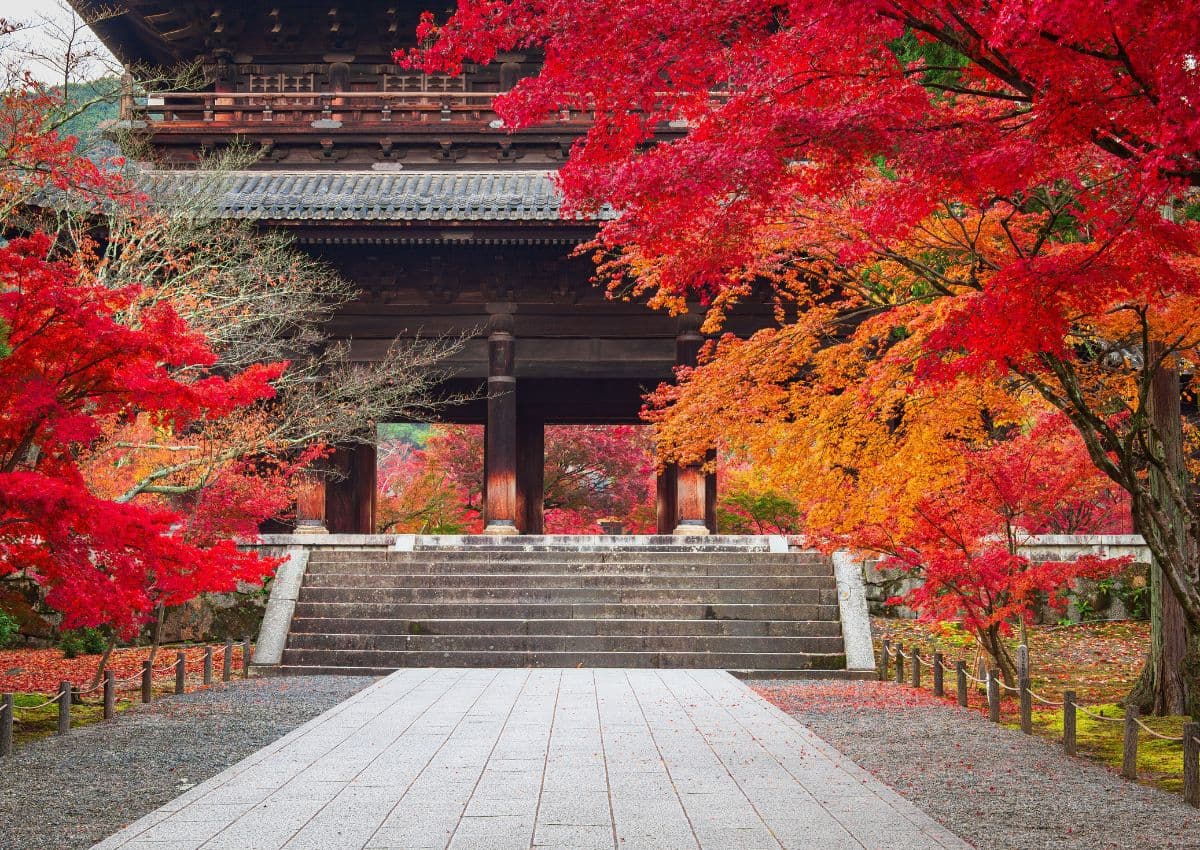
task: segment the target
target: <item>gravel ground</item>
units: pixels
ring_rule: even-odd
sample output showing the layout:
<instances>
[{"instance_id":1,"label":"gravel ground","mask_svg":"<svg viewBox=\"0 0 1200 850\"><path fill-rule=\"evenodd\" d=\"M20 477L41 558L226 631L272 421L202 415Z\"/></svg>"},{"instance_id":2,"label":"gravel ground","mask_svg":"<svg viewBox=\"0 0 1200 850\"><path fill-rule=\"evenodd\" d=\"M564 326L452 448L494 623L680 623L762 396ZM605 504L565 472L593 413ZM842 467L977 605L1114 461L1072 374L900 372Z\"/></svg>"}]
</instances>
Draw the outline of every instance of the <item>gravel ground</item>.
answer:
<instances>
[{"instance_id":1,"label":"gravel ground","mask_svg":"<svg viewBox=\"0 0 1200 850\"><path fill-rule=\"evenodd\" d=\"M171 696L120 714L115 720L80 728L64 738L51 737L19 748L12 758L0 765L0 850L63 850L88 847L333 706L375 681L367 677L322 676L241 680L180 696Z\"/></svg>"},{"instance_id":2,"label":"gravel ground","mask_svg":"<svg viewBox=\"0 0 1200 850\"><path fill-rule=\"evenodd\" d=\"M829 682L760 681L749 683L758 691L979 850L1106 850L1110 848L1153 850L1193 850L1200 847L1200 810L1186 806L1178 796L1127 781L1100 764L1066 756L1050 742L991 724L981 715L895 685L870 682Z\"/></svg>"}]
</instances>

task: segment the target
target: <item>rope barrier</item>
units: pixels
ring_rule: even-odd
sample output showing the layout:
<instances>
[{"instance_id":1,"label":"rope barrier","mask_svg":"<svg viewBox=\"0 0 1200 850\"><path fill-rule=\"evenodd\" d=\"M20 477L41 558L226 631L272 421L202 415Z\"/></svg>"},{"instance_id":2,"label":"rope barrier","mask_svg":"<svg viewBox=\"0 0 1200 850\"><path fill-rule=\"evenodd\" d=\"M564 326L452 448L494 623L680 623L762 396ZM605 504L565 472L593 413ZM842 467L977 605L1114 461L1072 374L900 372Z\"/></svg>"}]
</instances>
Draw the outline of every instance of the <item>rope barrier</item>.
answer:
<instances>
[{"instance_id":1,"label":"rope barrier","mask_svg":"<svg viewBox=\"0 0 1200 850\"><path fill-rule=\"evenodd\" d=\"M154 672L159 673L163 673L173 671L178 665L178 661L175 661L170 664L164 667L160 668L152 668Z\"/></svg>"},{"instance_id":2,"label":"rope barrier","mask_svg":"<svg viewBox=\"0 0 1200 850\"><path fill-rule=\"evenodd\" d=\"M1142 732L1155 739L1182 746L1184 763L1184 799L1190 805L1200 808L1200 766L1196 762L1200 747L1200 738L1194 734L1196 724L1186 724L1180 737L1169 735L1150 727L1140 718L1136 706L1128 706L1121 716L1105 716L1101 707L1094 711L1076 702L1076 692L1069 689L1064 692L1062 701L1050 699L1033 690L1029 681L1029 653L1024 643L1019 649L1020 680L1015 687L1003 681L994 669L989 670L984 679L971 674L965 659L953 659L951 663L940 651L934 651L931 659L922 656L917 646L911 645L907 653L898 645L893 654L889 639L881 652L885 670L888 661L894 657L896 661L896 683L901 684L902 660L912 659L912 685L919 688L921 664L927 665L934 674L934 691L937 696L945 696L943 678L938 674L949 672L957 677L959 706L968 706L965 682L969 681L988 688L988 716L991 721L1000 722L1000 700L1004 692L1020 694L1020 727L1025 734L1034 734L1031 706L1032 701L1062 712L1062 745L1067 755L1074 756L1078 753L1076 716L1081 714L1094 720L1124 727L1121 775L1129 779L1138 779L1138 739ZM978 654L975 660L981 670L984 664Z\"/></svg>"},{"instance_id":3,"label":"rope barrier","mask_svg":"<svg viewBox=\"0 0 1200 850\"><path fill-rule=\"evenodd\" d=\"M46 707L58 702L61 698L62 694L61 693L44 702L31 706L14 706L14 711L19 708L21 710L35 710Z\"/></svg>"},{"instance_id":4,"label":"rope barrier","mask_svg":"<svg viewBox=\"0 0 1200 850\"><path fill-rule=\"evenodd\" d=\"M1143 730L1152 736L1161 740L1179 743L1183 743L1186 737L1182 736L1177 737L1164 735L1149 727L1138 718L1134 718L1137 725Z\"/></svg>"},{"instance_id":5,"label":"rope barrier","mask_svg":"<svg viewBox=\"0 0 1200 850\"><path fill-rule=\"evenodd\" d=\"M1056 701L1045 698L1031 689L1028 689L1028 692L1033 699L1045 705L1053 707L1064 707L1065 703L1062 701Z\"/></svg>"},{"instance_id":6,"label":"rope barrier","mask_svg":"<svg viewBox=\"0 0 1200 850\"><path fill-rule=\"evenodd\" d=\"M1101 714L1097 714L1090 711L1086 708L1076 704L1076 710L1081 713L1094 719L1112 723L1124 723L1124 718L1122 717L1118 718L1108 717Z\"/></svg>"}]
</instances>

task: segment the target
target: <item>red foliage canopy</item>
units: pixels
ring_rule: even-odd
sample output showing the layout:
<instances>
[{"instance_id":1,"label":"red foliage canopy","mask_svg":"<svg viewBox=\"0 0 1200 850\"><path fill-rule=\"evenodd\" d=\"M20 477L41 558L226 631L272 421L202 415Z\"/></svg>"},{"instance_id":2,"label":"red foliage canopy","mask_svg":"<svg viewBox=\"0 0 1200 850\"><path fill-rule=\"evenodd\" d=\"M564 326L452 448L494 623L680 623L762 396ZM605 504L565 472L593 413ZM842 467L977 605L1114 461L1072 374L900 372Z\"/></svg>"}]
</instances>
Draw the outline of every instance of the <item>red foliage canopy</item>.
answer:
<instances>
[{"instance_id":1,"label":"red foliage canopy","mask_svg":"<svg viewBox=\"0 0 1200 850\"><path fill-rule=\"evenodd\" d=\"M1134 291L1188 284L1164 254L1192 237L1158 219L1157 200L1200 178L1200 73L1200 16L1195 3L1174 0L1034 3L967 0L739 0L724 3L635 0L619 5L553 0L462 0L447 23L426 14L418 34L428 45L396 57L429 70L458 70L464 60L489 61L502 51L541 49L546 65L503 98L498 109L512 128L538 123L562 106L595 113L595 124L560 173L567 200L584 208L612 202L622 214L603 228L603 242L652 259L654 285L669 296L695 292L709 299L738 286L743 274L775 261L761 236L764 225L851 202L856 226L839 250L845 264L899 238L950 199L985 208L1037 185L1064 184L1081 190L1073 214L1090 230L1090 243L1047 257L1016 257L964 311L953 341L966 340L988 358L1062 347L1063 310L1095 310ZM670 122L688 132L670 143L644 144ZM996 319L1020 316L1003 335L993 333Z\"/></svg>"},{"instance_id":2,"label":"red foliage canopy","mask_svg":"<svg viewBox=\"0 0 1200 850\"><path fill-rule=\"evenodd\" d=\"M176 377L178 367L211 365L215 359L204 338L190 330L167 303L145 308L138 288L109 289L94 281L84 256L54 257L51 238L37 231L0 246L0 502L0 577L18 573L42 586L47 603L64 614L64 628L110 624L125 636L135 631L157 605L176 605L202 592L233 590L239 580L261 581L275 562L239 552L230 541L194 546L180 531L181 517L173 511L100 498L89 489L79 467L79 452L98 438L105 419L147 416L178 431L200 421L217 421L244 406L273 396L271 381L281 373L284 364L259 366L232 376L211 375L187 382ZM0 174L4 201L14 205L44 184L117 203L129 200L117 175L75 156L73 143L41 125L38 97L11 93L1 111Z\"/></svg>"}]
</instances>

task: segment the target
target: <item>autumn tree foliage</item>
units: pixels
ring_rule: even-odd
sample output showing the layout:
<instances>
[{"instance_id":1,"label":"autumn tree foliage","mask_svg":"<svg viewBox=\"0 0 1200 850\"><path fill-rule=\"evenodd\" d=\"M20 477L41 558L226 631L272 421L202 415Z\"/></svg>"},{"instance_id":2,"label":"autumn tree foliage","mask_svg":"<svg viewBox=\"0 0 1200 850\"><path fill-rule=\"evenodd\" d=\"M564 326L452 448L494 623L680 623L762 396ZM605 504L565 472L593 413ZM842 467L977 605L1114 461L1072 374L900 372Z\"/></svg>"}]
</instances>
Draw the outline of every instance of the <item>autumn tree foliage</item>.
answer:
<instances>
[{"instance_id":1,"label":"autumn tree foliage","mask_svg":"<svg viewBox=\"0 0 1200 850\"><path fill-rule=\"evenodd\" d=\"M711 307L707 330L757 286L775 285L781 328L764 332L750 344L772 370L700 367L676 394L659 394L661 447L668 456L699 458L710 442L717 393L750 419L780 407L815 427L774 448L794 460L796 480L841 484L875 496L862 504L869 519L938 480L953 489L961 469L947 457L965 447L986 448L998 428L1030 429L1051 409L1067 416L1094 467L1125 492L1169 593L1179 601L1192 639L1184 666L1193 711L1200 710L1200 511L1170 460L1168 430L1152 413L1156 379L1192 364L1197 337L1198 229L1190 199L1200 179L1200 10L1194 2L971 3L971 0L793 0L785 2L607 4L463 0L447 21L426 17L419 35L427 42L404 58L431 71L538 49L546 58L541 74L521 82L499 105L506 124L528 126L564 107L595 115L560 176L563 189L578 210L610 202L621 212L605 224L597 243L615 292L681 311L690 299ZM713 364L737 348L732 342L712 350ZM853 448L904 447L903 457ZM827 510L820 502L805 506L810 522ZM942 411L922 424L922 404Z\"/></svg>"},{"instance_id":2,"label":"autumn tree foliage","mask_svg":"<svg viewBox=\"0 0 1200 850\"><path fill-rule=\"evenodd\" d=\"M884 525L859 527L851 537L852 543L883 555L881 564L921 580L913 589L897 599L928 621L960 621L994 660L1008 684L1014 683L1016 667L1004 639L1012 635L1014 625L1027 623L1035 610L1043 604L1056 611L1066 606L1065 594L1079 578L1100 579L1128 563L1129 559L1108 559L1090 555L1068 560L1033 561L1020 550L1032 534L1073 519L1090 506L1102 510L1106 503L1123 506L1124 500L1113 499L1066 418L1053 412L1014 436L955 446L954 479L914 500L910 516L892 515Z\"/></svg>"},{"instance_id":3,"label":"autumn tree foliage","mask_svg":"<svg viewBox=\"0 0 1200 850\"><path fill-rule=\"evenodd\" d=\"M127 638L154 613L203 593L233 590L239 581L260 583L274 562L238 552L232 540L255 535L263 520L289 512L296 474L322 459L329 445L374 439L375 422L384 412L423 415L432 409L441 360L461 343L454 339L395 344L378 364L352 363L347 347L329 344L322 325L355 292L329 268L296 250L287 237L216 217L211 201L240 151L201 164L186 192L168 190L120 162L88 160L59 129L64 115L57 93L30 81L0 102L0 218L11 241L3 247L0 323L6 344L1 359L0 498L0 578L40 589L44 603L64 613L63 627L106 625Z\"/></svg>"},{"instance_id":4,"label":"autumn tree foliage","mask_svg":"<svg viewBox=\"0 0 1200 850\"><path fill-rule=\"evenodd\" d=\"M597 533L600 518L612 517L623 522L630 533L651 531L655 523L654 490L655 459L649 429L643 426L550 426L545 429L544 468L545 532L566 534ZM424 533L478 533L482 528L483 502L483 429L477 425L435 426L422 447L398 440L381 446L380 477L380 513L383 530Z\"/></svg>"},{"instance_id":5,"label":"autumn tree foliage","mask_svg":"<svg viewBox=\"0 0 1200 850\"><path fill-rule=\"evenodd\" d=\"M83 254L57 254L52 237L37 230L0 246L0 319L5 341L0 370L0 577L20 576L42 587L47 603L64 614L64 627L109 625L126 636L134 632L156 606L177 604L205 591L231 591L238 581L261 581L274 563L237 550L231 541L196 544L173 532L179 514L156 506L120 503L96 494L85 483L78 456L100 437L104 420L144 416L176 430L217 419L273 396L272 382L284 365L259 365L228 376L207 371L216 358L203 337L187 326L167 303L137 310L141 289L134 285L110 288L98 283ZM120 180L102 166L74 157L73 142L45 129L38 117L47 114L38 92L9 91L0 105L0 208L11 214L36 192L51 187L96 201L129 202ZM198 370L185 381L174 373L187 366Z\"/></svg>"}]
</instances>

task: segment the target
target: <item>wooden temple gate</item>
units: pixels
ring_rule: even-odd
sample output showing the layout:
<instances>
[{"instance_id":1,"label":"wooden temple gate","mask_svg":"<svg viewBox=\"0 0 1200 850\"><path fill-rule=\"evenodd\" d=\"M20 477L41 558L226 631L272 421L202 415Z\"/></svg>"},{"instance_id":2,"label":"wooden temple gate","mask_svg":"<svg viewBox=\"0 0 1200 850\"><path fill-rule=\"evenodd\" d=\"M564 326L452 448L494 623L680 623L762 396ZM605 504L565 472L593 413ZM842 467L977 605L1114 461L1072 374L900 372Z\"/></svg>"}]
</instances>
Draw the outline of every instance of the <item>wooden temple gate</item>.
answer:
<instances>
[{"instance_id":1,"label":"wooden temple gate","mask_svg":"<svg viewBox=\"0 0 1200 850\"><path fill-rule=\"evenodd\" d=\"M378 360L397 337L463 335L471 339L453 361L451 387L477 398L443 412L443 421L486 425L485 505L488 534L535 533L542 531L543 437L546 424L638 424L643 394L672 377L675 365L692 365L703 342L694 314L676 319L638 304L609 299L591 283L593 267L573 252L594 234L597 222L563 214L552 176L589 122L588 114L564 110L540 127L509 133L492 109L492 100L538 66L536 55L510 54L457 78L420 75L393 65L390 51L411 41L424 0L396 0L390 4L248 0L231 6L217 0L72 0L110 49L138 75L153 67L200 63L205 81L193 91L131 92L123 102L121 125L147 135L168 178L184 188L200 152L237 142L256 144L262 155L253 168L231 174L219 202L224 213L290 231L311 252L329 261L362 290L359 298L335 318L331 333L350 344L354 360ZM313 480L297 501L298 532L371 533L375 523L375 451L369 445L339 449L329 461L337 475ZM669 467L659 475L658 526L660 533L703 534L715 529L716 479L700 467ZM726 329L745 334L774 322L769 303L743 304Z\"/></svg>"}]
</instances>

